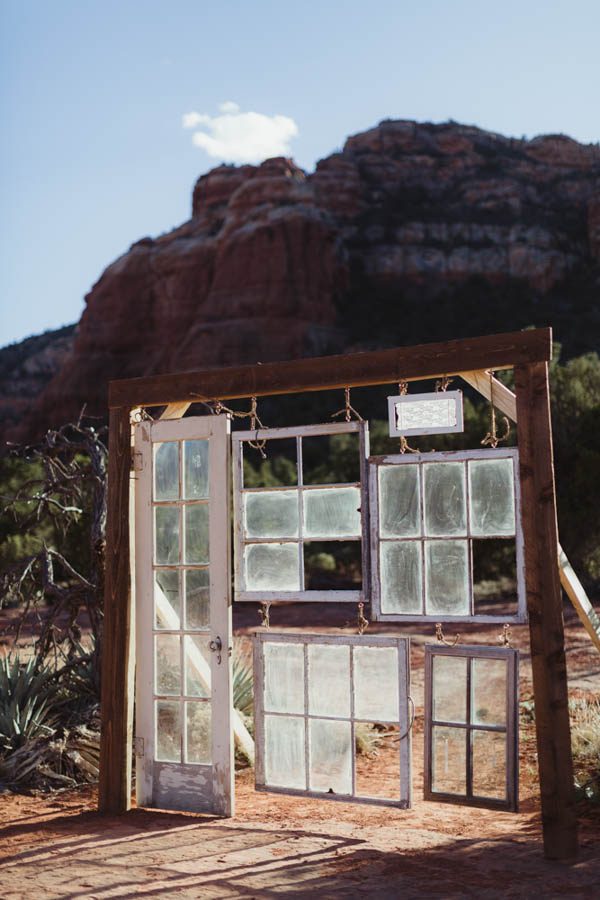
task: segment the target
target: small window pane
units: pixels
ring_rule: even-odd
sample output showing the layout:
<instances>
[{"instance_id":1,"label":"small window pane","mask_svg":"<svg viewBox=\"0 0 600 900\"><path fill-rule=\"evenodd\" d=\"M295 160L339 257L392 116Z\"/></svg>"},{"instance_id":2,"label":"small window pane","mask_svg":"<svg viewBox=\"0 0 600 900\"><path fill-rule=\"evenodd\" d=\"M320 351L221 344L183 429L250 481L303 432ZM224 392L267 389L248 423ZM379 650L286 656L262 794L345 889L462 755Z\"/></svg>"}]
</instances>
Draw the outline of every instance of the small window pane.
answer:
<instances>
[{"instance_id":1,"label":"small window pane","mask_svg":"<svg viewBox=\"0 0 600 900\"><path fill-rule=\"evenodd\" d=\"M243 496L244 508L244 530L246 538L274 538L297 537L299 529L299 518L298 491L265 491L260 493L248 493Z\"/></svg>"},{"instance_id":2,"label":"small window pane","mask_svg":"<svg viewBox=\"0 0 600 900\"><path fill-rule=\"evenodd\" d=\"M156 760L167 762L181 762L181 727L180 704L177 702L160 700L155 702L156 728Z\"/></svg>"},{"instance_id":3,"label":"small window pane","mask_svg":"<svg viewBox=\"0 0 600 900\"><path fill-rule=\"evenodd\" d=\"M304 649L301 644L281 643L270 642L264 645L264 709L271 712L304 713Z\"/></svg>"},{"instance_id":4,"label":"small window pane","mask_svg":"<svg viewBox=\"0 0 600 900\"><path fill-rule=\"evenodd\" d=\"M471 529L472 534L478 536L490 535L511 536L515 534L515 509L513 463L512 459L505 458L490 460L469 460L469 477Z\"/></svg>"},{"instance_id":5,"label":"small window pane","mask_svg":"<svg viewBox=\"0 0 600 900\"><path fill-rule=\"evenodd\" d=\"M192 570L185 571L185 624L187 629L208 629L210 625L210 576L209 569Z\"/></svg>"},{"instance_id":6,"label":"small window pane","mask_svg":"<svg viewBox=\"0 0 600 900\"><path fill-rule=\"evenodd\" d=\"M422 542L412 541L399 542L387 541L380 544L380 561L381 613L386 614L419 614L423 613L422 602Z\"/></svg>"},{"instance_id":7,"label":"small window pane","mask_svg":"<svg viewBox=\"0 0 600 900\"><path fill-rule=\"evenodd\" d=\"M312 715L343 717L350 717L351 711L350 684L350 650L348 646L315 644L308 647L309 684L308 711Z\"/></svg>"},{"instance_id":8,"label":"small window pane","mask_svg":"<svg viewBox=\"0 0 600 900\"><path fill-rule=\"evenodd\" d=\"M204 440L184 441L184 499L191 500L208 498L209 492L209 440Z\"/></svg>"},{"instance_id":9,"label":"small window pane","mask_svg":"<svg viewBox=\"0 0 600 900\"><path fill-rule=\"evenodd\" d=\"M448 462L446 463L428 463L423 466L424 475L425 513L425 534L432 536L466 535L465 464L460 462Z\"/></svg>"},{"instance_id":10,"label":"small window pane","mask_svg":"<svg viewBox=\"0 0 600 900\"><path fill-rule=\"evenodd\" d=\"M158 501L175 500L179 498L179 442L154 443L154 499Z\"/></svg>"},{"instance_id":11,"label":"small window pane","mask_svg":"<svg viewBox=\"0 0 600 900\"><path fill-rule=\"evenodd\" d=\"M193 564L206 565L209 561L209 504L199 504L185 507L185 562Z\"/></svg>"},{"instance_id":12,"label":"small window pane","mask_svg":"<svg viewBox=\"0 0 600 900\"><path fill-rule=\"evenodd\" d=\"M497 659L473 659L472 664L471 682L472 690L472 711L471 716L473 724L502 726L506 725L507 667L505 660Z\"/></svg>"},{"instance_id":13,"label":"small window pane","mask_svg":"<svg viewBox=\"0 0 600 900\"><path fill-rule=\"evenodd\" d=\"M432 792L466 796L466 763L467 729L436 726L432 728Z\"/></svg>"},{"instance_id":14,"label":"small window pane","mask_svg":"<svg viewBox=\"0 0 600 900\"><path fill-rule=\"evenodd\" d=\"M210 764L212 760L211 704L207 702L186 702L186 754L187 762L191 764Z\"/></svg>"},{"instance_id":15,"label":"small window pane","mask_svg":"<svg viewBox=\"0 0 600 900\"><path fill-rule=\"evenodd\" d=\"M295 544L259 544L247 546L244 551L246 591L300 591L299 562L299 546Z\"/></svg>"},{"instance_id":16,"label":"small window pane","mask_svg":"<svg viewBox=\"0 0 600 900\"><path fill-rule=\"evenodd\" d=\"M362 584L362 546L359 540L342 540L314 541L310 540L303 545L305 584L305 590L339 591L344 590L360 591Z\"/></svg>"},{"instance_id":17,"label":"small window pane","mask_svg":"<svg viewBox=\"0 0 600 900\"><path fill-rule=\"evenodd\" d=\"M351 725L349 721L337 721L318 719L311 719L309 723L310 760L309 789L320 792L351 795L352 791L352 742Z\"/></svg>"},{"instance_id":18,"label":"small window pane","mask_svg":"<svg viewBox=\"0 0 600 900\"><path fill-rule=\"evenodd\" d=\"M180 524L179 509L175 507L155 507L155 563L159 565L173 565L179 563Z\"/></svg>"},{"instance_id":19,"label":"small window pane","mask_svg":"<svg viewBox=\"0 0 600 900\"><path fill-rule=\"evenodd\" d=\"M305 723L303 718L266 715L264 720L265 732L265 781L268 785L302 790L306 790L305 745Z\"/></svg>"},{"instance_id":20,"label":"small window pane","mask_svg":"<svg viewBox=\"0 0 600 900\"><path fill-rule=\"evenodd\" d=\"M356 796L373 799L380 798L394 801L400 799L400 750L399 731L397 726L388 726L383 732L379 723L360 722L355 724L355 786ZM375 740L376 746L372 746Z\"/></svg>"},{"instance_id":21,"label":"small window pane","mask_svg":"<svg viewBox=\"0 0 600 900\"><path fill-rule=\"evenodd\" d=\"M155 635L155 667L156 693L163 695L181 695L181 690L180 636L176 635L166 634Z\"/></svg>"},{"instance_id":22,"label":"small window pane","mask_svg":"<svg viewBox=\"0 0 600 900\"><path fill-rule=\"evenodd\" d=\"M179 585L179 571L167 569L163 570L157 569L154 573L155 626L156 629L179 629L181 625L180 621L181 609Z\"/></svg>"},{"instance_id":23,"label":"small window pane","mask_svg":"<svg viewBox=\"0 0 600 900\"><path fill-rule=\"evenodd\" d=\"M185 695L203 698L211 698L211 652L208 648L206 637L202 638L186 635L184 639L185 683Z\"/></svg>"},{"instance_id":24,"label":"small window pane","mask_svg":"<svg viewBox=\"0 0 600 900\"><path fill-rule=\"evenodd\" d=\"M473 796L503 800L507 800L506 779L506 733L501 733L475 730L472 732Z\"/></svg>"},{"instance_id":25,"label":"small window pane","mask_svg":"<svg viewBox=\"0 0 600 900\"><path fill-rule=\"evenodd\" d=\"M371 721L398 721L399 711L399 692L398 688L399 678L397 649L393 647L354 647L354 677L355 699L354 714L357 719L365 719Z\"/></svg>"},{"instance_id":26,"label":"small window pane","mask_svg":"<svg viewBox=\"0 0 600 900\"><path fill-rule=\"evenodd\" d=\"M440 655L433 656L432 665L432 720L437 721L467 723L467 661L466 657Z\"/></svg>"},{"instance_id":27,"label":"small window pane","mask_svg":"<svg viewBox=\"0 0 600 900\"><path fill-rule=\"evenodd\" d=\"M470 614L468 564L468 541L427 541L426 546L426 614L450 616Z\"/></svg>"},{"instance_id":28,"label":"small window pane","mask_svg":"<svg viewBox=\"0 0 600 900\"><path fill-rule=\"evenodd\" d=\"M379 479L379 525L381 537L413 537L421 535L421 519L419 477L419 466L408 464L390 466L380 466L378 475Z\"/></svg>"},{"instance_id":29,"label":"small window pane","mask_svg":"<svg viewBox=\"0 0 600 900\"><path fill-rule=\"evenodd\" d=\"M309 537L320 537L324 539L334 537L361 537L361 499L360 490L355 487L320 489L311 489L303 492L304 514L304 536Z\"/></svg>"}]
</instances>

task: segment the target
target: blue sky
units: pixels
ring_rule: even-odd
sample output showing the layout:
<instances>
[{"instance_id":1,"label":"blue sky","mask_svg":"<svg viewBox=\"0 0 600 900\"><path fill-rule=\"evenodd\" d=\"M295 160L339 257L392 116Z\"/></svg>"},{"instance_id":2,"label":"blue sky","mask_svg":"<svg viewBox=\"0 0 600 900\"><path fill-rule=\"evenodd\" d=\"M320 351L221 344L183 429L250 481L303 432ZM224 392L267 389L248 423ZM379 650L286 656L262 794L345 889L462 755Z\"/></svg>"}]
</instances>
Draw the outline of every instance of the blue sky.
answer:
<instances>
[{"instance_id":1,"label":"blue sky","mask_svg":"<svg viewBox=\"0 0 600 900\"><path fill-rule=\"evenodd\" d=\"M279 3L260 0L206 2L185 0L0 0L0 105L3 139L0 143L0 190L3 201L0 219L0 345L79 319L84 297L106 266L139 238L164 232L188 218L194 179L222 160L207 153L230 153L233 160L283 143L301 166L311 170L318 159L342 147L346 137L389 117L435 121L456 120L516 136L562 131L584 142L600 141L600 3L596 0L502 0L393 0ZM264 119L239 118L252 110Z\"/></svg>"}]
</instances>

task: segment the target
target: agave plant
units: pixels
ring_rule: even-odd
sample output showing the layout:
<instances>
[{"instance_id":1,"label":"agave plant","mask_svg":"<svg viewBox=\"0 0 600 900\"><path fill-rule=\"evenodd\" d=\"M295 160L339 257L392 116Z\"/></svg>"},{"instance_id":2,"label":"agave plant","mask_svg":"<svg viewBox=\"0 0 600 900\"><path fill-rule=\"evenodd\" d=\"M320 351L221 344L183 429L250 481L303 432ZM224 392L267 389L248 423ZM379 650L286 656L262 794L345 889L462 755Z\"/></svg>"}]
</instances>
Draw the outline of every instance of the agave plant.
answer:
<instances>
[{"instance_id":1,"label":"agave plant","mask_svg":"<svg viewBox=\"0 0 600 900\"><path fill-rule=\"evenodd\" d=\"M236 648L233 659L233 707L245 716L252 716L253 710L253 672L249 659Z\"/></svg>"},{"instance_id":2,"label":"agave plant","mask_svg":"<svg viewBox=\"0 0 600 900\"><path fill-rule=\"evenodd\" d=\"M18 652L13 652L0 658L0 753L8 753L17 749L29 741L41 736L51 735L56 727L58 717L57 706L59 692L55 670L47 665L36 665L36 660L33 655L26 664L22 664Z\"/></svg>"}]
</instances>

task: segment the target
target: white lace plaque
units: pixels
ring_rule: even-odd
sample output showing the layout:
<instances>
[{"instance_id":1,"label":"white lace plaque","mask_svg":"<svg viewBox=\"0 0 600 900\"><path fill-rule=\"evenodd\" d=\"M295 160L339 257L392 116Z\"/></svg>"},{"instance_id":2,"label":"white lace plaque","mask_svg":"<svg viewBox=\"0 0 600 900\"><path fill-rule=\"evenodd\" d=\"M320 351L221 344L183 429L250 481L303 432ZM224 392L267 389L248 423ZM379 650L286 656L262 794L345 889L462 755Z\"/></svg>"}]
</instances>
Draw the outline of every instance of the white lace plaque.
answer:
<instances>
[{"instance_id":1,"label":"white lace plaque","mask_svg":"<svg viewBox=\"0 0 600 900\"><path fill-rule=\"evenodd\" d=\"M403 436L457 432L463 431L462 391L450 391L388 397L390 436Z\"/></svg>"}]
</instances>

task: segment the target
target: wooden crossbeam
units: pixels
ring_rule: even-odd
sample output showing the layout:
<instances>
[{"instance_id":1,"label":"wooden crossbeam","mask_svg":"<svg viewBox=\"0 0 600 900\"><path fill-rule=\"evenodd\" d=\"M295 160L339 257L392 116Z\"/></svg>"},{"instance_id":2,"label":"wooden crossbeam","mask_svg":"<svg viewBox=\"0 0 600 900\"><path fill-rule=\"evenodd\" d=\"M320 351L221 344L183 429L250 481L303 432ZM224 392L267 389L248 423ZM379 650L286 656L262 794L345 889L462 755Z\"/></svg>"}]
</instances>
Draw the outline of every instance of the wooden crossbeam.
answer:
<instances>
[{"instance_id":1,"label":"wooden crossbeam","mask_svg":"<svg viewBox=\"0 0 600 900\"><path fill-rule=\"evenodd\" d=\"M489 368L502 369L521 364L549 361L552 353L551 328L542 328L525 331L377 351L223 368L215 368L202 371L158 375L110 382L109 390L109 407L172 405L200 400L229 399L319 391L342 388L397 383L400 379L411 380L436 377Z\"/></svg>"}]
</instances>

